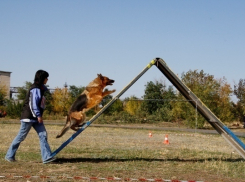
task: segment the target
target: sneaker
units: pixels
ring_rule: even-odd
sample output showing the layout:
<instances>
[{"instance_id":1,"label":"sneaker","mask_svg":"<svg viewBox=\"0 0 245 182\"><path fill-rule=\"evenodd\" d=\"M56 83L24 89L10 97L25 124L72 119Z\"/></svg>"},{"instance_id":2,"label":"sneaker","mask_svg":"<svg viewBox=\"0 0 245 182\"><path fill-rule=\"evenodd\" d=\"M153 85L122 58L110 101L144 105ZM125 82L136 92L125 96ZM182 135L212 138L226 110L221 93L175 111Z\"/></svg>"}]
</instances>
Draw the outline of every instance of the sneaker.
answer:
<instances>
[{"instance_id":1,"label":"sneaker","mask_svg":"<svg viewBox=\"0 0 245 182\"><path fill-rule=\"evenodd\" d=\"M42 162L45 163L43 164L49 163L56 160L58 158L53 157L48 159Z\"/></svg>"},{"instance_id":2,"label":"sneaker","mask_svg":"<svg viewBox=\"0 0 245 182\"><path fill-rule=\"evenodd\" d=\"M5 160L9 162L16 162L16 160L14 159L10 159L6 157L5 156Z\"/></svg>"}]
</instances>

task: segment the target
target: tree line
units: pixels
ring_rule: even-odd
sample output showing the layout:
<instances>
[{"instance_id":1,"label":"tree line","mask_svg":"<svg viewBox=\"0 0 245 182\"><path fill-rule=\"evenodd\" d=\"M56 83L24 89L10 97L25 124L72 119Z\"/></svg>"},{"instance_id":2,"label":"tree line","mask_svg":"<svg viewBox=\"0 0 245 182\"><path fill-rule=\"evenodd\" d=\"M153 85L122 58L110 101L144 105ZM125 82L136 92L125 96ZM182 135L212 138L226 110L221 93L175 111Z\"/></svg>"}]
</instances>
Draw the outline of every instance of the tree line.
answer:
<instances>
[{"instance_id":1,"label":"tree line","mask_svg":"<svg viewBox=\"0 0 245 182\"><path fill-rule=\"evenodd\" d=\"M107 123L113 122L130 123L150 123L166 121L167 122L180 122L191 127L195 127L202 128L205 123L205 119L200 114L196 114L195 108L184 98L182 94L175 89L172 85L167 85L161 81L149 81L145 86L144 94L140 99L133 95L127 98L116 100L103 114L98 120L98 122ZM180 78L185 85L190 88L193 93L224 123L229 123L241 120L243 114L245 114L245 79L240 79L238 83L232 88L225 78L216 79L213 75L209 75L202 70L201 71L191 70L182 74ZM71 86L62 88L57 88L52 92L47 92L45 96L46 98L46 107L45 114L46 116L50 115L55 116L59 115L66 116L70 106L79 95L84 91L85 87L83 86L78 87L72 84ZM9 117L15 118L20 116L22 106L22 102L15 102L5 99L6 94L4 91L4 87L0 87L0 109L3 109L7 111ZM92 116L113 98L109 95L103 99L101 103L87 113L88 118ZM25 86L18 88L17 100L24 100L26 94L32 83L30 82L25 82ZM236 101L232 100L232 96L235 97ZM196 119L198 121L196 127Z\"/></svg>"}]
</instances>

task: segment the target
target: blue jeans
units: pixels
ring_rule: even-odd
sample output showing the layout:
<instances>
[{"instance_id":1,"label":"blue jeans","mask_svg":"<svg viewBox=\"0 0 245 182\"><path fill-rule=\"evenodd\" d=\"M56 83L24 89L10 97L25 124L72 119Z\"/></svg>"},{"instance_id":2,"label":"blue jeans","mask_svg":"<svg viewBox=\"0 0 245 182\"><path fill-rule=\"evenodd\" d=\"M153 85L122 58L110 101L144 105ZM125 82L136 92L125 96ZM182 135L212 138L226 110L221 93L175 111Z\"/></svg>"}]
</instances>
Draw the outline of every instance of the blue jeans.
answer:
<instances>
[{"instance_id":1,"label":"blue jeans","mask_svg":"<svg viewBox=\"0 0 245 182\"><path fill-rule=\"evenodd\" d=\"M16 152L19 147L20 143L25 139L31 128L32 127L35 129L39 137L41 152L43 162L44 161L49 159L53 156L51 156L52 153L49 145L47 139L47 133L45 127L43 123L35 122L22 122L21 120L21 126L19 132L13 141L9 148L5 157L9 159L11 159L15 160L15 156Z\"/></svg>"}]
</instances>

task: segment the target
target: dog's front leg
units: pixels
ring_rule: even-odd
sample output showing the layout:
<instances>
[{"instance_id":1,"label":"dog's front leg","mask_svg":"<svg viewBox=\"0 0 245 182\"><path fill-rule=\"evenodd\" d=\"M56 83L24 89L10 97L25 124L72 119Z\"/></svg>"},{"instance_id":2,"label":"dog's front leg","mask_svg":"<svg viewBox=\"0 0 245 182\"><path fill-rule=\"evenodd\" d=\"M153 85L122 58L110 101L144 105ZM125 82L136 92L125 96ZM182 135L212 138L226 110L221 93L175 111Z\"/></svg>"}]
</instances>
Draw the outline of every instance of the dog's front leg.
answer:
<instances>
[{"instance_id":1,"label":"dog's front leg","mask_svg":"<svg viewBox=\"0 0 245 182\"><path fill-rule=\"evenodd\" d=\"M111 94L112 92L113 94L116 90L115 89L113 90L109 91L111 90L104 91L102 94L102 97L104 97Z\"/></svg>"}]
</instances>

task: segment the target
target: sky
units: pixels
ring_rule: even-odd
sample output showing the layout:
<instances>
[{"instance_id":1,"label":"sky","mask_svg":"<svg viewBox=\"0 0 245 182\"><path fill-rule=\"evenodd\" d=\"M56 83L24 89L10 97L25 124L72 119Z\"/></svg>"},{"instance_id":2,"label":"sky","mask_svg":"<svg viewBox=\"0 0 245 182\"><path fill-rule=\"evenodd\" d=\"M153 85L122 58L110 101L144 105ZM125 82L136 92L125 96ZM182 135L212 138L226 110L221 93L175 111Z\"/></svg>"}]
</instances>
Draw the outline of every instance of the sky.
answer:
<instances>
[{"instance_id":1,"label":"sky","mask_svg":"<svg viewBox=\"0 0 245 182\"><path fill-rule=\"evenodd\" d=\"M46 70L49 74L48 88L63 88L65 83L79 87L85 86L96 77L99 73L115 80L114 85L107 88L116 90L114 97L139 74L151 60L157 57L162 58L175 74L180 75L189 71L201 70L217 79L225 77L232 87L241 79L245 79L245 1L241 0L133 0L49 0L36 1L30 0L21 1L12 0L0 0L0 70L12 72L10 83L11 87L23 87L26 81L33 82L35 72L40 69ZM144 93L145 85L151 81L168 80L154 65L127 91L123 94L122 98L133 96L141 97Z\"/></svg>"}]
</instances>

